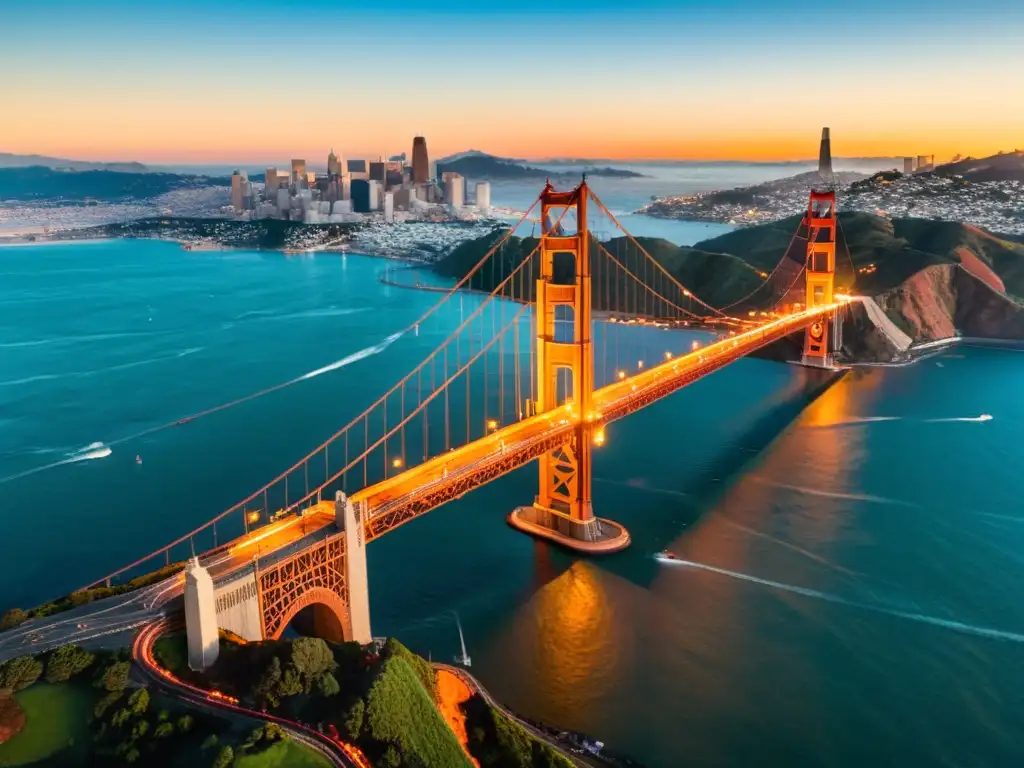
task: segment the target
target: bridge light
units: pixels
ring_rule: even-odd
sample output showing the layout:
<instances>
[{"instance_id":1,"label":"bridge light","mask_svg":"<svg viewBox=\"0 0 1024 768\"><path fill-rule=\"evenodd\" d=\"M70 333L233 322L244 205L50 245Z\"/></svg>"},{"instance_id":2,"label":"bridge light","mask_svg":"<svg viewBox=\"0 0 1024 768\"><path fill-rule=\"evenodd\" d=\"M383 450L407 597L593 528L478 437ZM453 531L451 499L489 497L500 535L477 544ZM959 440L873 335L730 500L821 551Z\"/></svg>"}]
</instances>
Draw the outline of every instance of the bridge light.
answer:
<instances>
[{"instance_id":1,"label":"bridge light","mask_svg":"<svg viewBox=\"0 0 1024 768\"><path fill-rule=\"evenodd\" d=\"M641 360L639 360L637 364L638 369L643 369L644 365L644 362Z\"/></svg>"},{"instance_id":2,"label":"bridge light","mask_svg":"<svg viewBox=\"0 0 1024 768\"><path fill-rule=\"evenodd\" d=\"M665 359L667 360L671 360L672 358L672 354L670 351L666 351L665 354Z\"/></svg>"},{"instance_id":3,"label":"bridge light","mask_svg":"<svg viewBox=\"0 0 1024 768\"><path fill-rule=\"evenodd\" d=\"M593 443L597 446L601 446L605 444L606 440L604 429L603 428L594 432L593 437Z\"/></svg>"},{"instance_id":4,"label":"bridge light","mask_svg":"<svg viewBox=\"0 0 1024 768\"><path fill-rule=\"evenodd\" d=\"M616 373L617 379L622 380L626 378L626 372L622 370L618 370Z\"/></svg>"},{"instance_id":5,"label":"bridge light","mask_svg":"<svg viewBox=\"0 0 1024 768\"><path fill-rule=\"evenodd\" d=\"M748 315L751 317L755 317L757 312L752 310L748 312Z\"/></svg>"},{"instance_id":6,"label":"bridge light","mask_svg":"<svg viewBox=\"0 0 1024 768\"><path fill-rule=\"evenodd\" d=\"M691 344L691 351L695 351L701 347L700 343L698 340L694 340Z\"/></svg>"},{"instance_id":7,"label":"bridge light","mask_svg":"<svg viewBox=\"0 0 1024 768\"><path fill-rule=\"evenodd\" d=\"M686 297L690 297L691 295L690 291L685 289L683 291L683 295Z\"/></svg>"},{"instance_id":8,"label":"bridge light","mask_svg":"<svg viewBox=\"0 0 1024 768\"><path fill-rule=\"evenodd\" d=\"M253 523L257 522L260 518L260 514L259 510L252 510L246 514L248 523Z\"/></svg>"},{"instance_id":9,"label":"bridge light","mask_svg":"<svg viewBox=\"0 0 1024 768\"><path fill-rule=\"evenodd\" d=\"M392 466L395 468L399 468L403 466L403 462L401 458L395 458L392 462Z\"/></svg>"},{"instance_id":10,"label":"bridge light","mask_svg":"<svg viewBox=\"0 0 1024 768\"><path fill-rule=\"evenodd\" d=\"M488 430L496 430L498 425L496 419L489 419L487 422L487 426Z\"/></svg>"}]
</instances>

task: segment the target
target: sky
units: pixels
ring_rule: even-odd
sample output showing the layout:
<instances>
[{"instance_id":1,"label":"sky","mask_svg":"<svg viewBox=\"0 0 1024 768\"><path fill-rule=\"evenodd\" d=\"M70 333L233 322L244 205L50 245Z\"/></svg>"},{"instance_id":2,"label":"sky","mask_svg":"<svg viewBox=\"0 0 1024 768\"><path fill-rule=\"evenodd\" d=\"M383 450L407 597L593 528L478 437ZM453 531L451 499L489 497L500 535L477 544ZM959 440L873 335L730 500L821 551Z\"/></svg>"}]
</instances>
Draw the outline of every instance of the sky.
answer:
<instances>
[{"instance_id":1,"label":"sky","mask_svg":"<svg viewBox=\"0 0 1024 768\"><path fill-rule=\"evenodd\" d=\"M651 0L522 2L278 0L33 0L0 4L0 152L35 153L78 159L164 163L263 163L295 157L322 158L331 148L349 158L410 152L413 135L426 135L432 158L473 148L504 156L534 159L557 157L771 161L814 157L821 126L830 126L835 156L976 155L1024 147L1024 2L1017 0L862 0L832 3L821 0Z\"/></svg>"}]
</instances>

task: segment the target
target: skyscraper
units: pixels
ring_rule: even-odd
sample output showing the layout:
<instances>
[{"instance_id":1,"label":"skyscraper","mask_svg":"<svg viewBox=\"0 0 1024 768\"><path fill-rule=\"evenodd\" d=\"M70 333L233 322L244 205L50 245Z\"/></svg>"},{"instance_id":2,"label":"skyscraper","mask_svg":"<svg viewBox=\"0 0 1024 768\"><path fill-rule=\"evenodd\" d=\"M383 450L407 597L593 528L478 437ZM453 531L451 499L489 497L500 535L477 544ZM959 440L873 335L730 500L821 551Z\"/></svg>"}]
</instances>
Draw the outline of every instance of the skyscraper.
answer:
<instances>
[{"instance_id":1,"label":"skyscraper","mask_svg":"<svg viewBox=\"0 0 1024 768\"><path fill-rule=\"evenodd\" d=\"M412 150L412 155L413 183L426 183L429 179L429 161L425 137L419 136L414 138Z\"/></svg>"},{"instance_id":2,"label":"skyscraper","mask_svg":"<svg viewBox=\"0 0 1024 768\"><path fill-rule=\"evenodd\" d=\"M291 183L297 183L305 180L306 170L305 159L292 159L291 164L292 170Z\"/></svg>"},{"instance_id":3,"label":"skyscraper","mask_svg":"<svg viewBox=\"0 0 1024 768\"><path fill-rule=\"evenodd\" d=\"M490 199L491 195L491 186L489 182L477 182L475 189L475 199L476 207L482 211L486 211L490 209L491 205Z\"/></svg>"},{"instance_id":4,"label":"skyscraper","mask_svg":"<svg viewBox=\"0 0 1024 768\"><path fill-rule=\"evenodd\" d=\"M244 207L244 199L246 195L248 179L246 172L236 170L233 174L231 180L231 193L232 205L236 211L241 211Z\"/></svg>"},{"instance_id":5,"label":"skyscraper","mask_svg":"<svg viewBox=\"0 0 1024 768\"><path fill-rule=\"evenodd\" d=\"M830 128L824 127L822 131L819 155L819 164L818 173L823 177L828 177L830 181L833 173L832 166L830 139Z\"/></svg>"},{"instance_id":6,"label":"skyscraper","mask_svg":"<svg viewBox=\"0 0 1024 768\"><path fill-rule=\"evenodd\" d=\"M342 171L342 161L338 156L337 157L332 149L328 157L328 175L332 177L341 175Z\"/></svg>"}]
</instances>

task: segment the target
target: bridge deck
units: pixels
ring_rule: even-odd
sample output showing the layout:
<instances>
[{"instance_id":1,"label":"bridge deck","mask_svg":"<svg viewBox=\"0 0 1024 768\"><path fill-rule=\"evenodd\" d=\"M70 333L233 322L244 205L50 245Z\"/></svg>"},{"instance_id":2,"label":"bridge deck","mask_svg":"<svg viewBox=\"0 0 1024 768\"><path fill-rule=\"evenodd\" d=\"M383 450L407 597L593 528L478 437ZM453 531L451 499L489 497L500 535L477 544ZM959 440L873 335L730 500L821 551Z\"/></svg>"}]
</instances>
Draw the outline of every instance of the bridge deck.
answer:
<instances>
[{"instance_id":1,"label":"bridge deck","mask_svg":"<svg viewBox=\"0 0 1024 768\"><path fill-rule=\"evenodd\" d=\"M396 527L510 471L567 442L581 418L599 426L633 412L773 342L803 328L844 305L840 303L796 313L724 339L639 372L593 392L594 413L581 415L570 405L508 425L487 436L352 494L353 500L367 502L370 512L367 524L367 541L373 540ZM251 564L257 552L262 566L294 553L310 541L322 538L334 525L333 501L322 501L307 510L302 518L287 518L235 542L206 562L215 578L223 578Z\"/></svg>"}]
</instances>

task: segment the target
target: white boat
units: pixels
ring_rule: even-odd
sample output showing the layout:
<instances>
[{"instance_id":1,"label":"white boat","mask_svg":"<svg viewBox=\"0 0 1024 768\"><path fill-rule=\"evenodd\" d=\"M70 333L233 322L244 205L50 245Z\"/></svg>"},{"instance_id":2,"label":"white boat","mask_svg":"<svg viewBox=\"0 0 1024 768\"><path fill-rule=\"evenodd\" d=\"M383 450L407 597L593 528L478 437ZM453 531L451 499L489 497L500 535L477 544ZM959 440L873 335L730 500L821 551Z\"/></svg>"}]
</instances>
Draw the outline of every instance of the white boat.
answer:
<instances>
[{"instance_id":1,"label":"white boat","mask_svg":"<svg viewBox=\"0 0 1024 768\"><path fill-rule=\"evenodd\" d=\"M663 551L658 553L653 557L660 562L678 562L681 560L677 556L667 551Z\"/></svg>"},{"instance_id":2,"label":"white boat","mask_svg":"<svg viewBox=\"0 0 1024 768\"><path fill-rule=\"evenodd\" d=\"M455 662L466 667L471 667L471 659L467 652L460 621L457 612L452 611L455 615L457 625L460 639L461 655L455 657Z\"/></svg>"}]
</instances>

